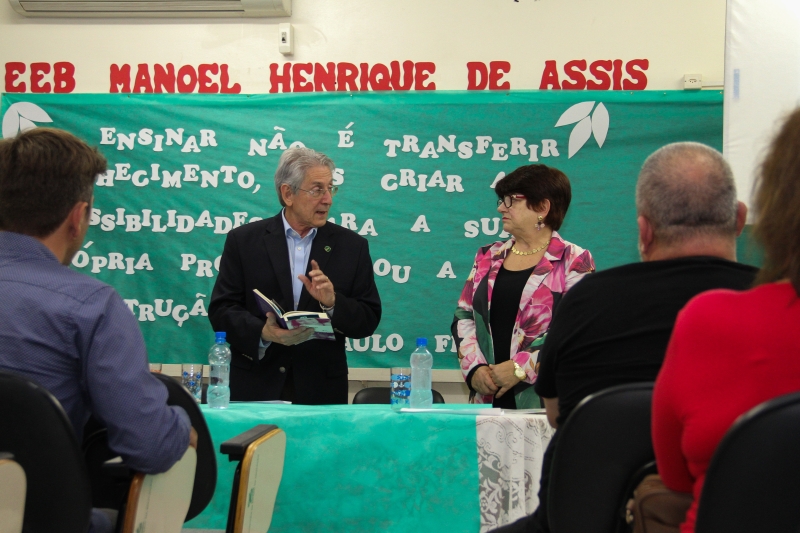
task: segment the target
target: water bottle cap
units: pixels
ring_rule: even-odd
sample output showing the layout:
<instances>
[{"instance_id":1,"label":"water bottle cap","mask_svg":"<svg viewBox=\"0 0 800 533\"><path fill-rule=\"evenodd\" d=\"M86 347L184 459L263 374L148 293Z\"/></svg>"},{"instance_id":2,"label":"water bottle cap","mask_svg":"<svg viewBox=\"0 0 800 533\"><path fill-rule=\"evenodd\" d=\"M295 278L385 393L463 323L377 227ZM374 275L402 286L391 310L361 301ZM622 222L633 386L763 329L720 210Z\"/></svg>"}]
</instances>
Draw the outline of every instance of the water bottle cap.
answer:
<instances>
[{"instance_id":1,"label":"water bottle cap","mask_svg":"<svg viewBox=\"0 0 800 533\"><path fill-rule=\"evenodd\" d=\"M416 339L416 345L417 347L422 346L427 346L427 338L421 337Z\"/></svg>"},{"instance_id":2,"label":"water bottle cap","mask_svg":"<svg viewBox=\"0 0 800 533\"><path fill-rule=\"evenodd\" d=\"M220 341L220 340L224 342L226 341L226 332L215 332L215 335L216 341Z\"/></svg>"}]
</instances>

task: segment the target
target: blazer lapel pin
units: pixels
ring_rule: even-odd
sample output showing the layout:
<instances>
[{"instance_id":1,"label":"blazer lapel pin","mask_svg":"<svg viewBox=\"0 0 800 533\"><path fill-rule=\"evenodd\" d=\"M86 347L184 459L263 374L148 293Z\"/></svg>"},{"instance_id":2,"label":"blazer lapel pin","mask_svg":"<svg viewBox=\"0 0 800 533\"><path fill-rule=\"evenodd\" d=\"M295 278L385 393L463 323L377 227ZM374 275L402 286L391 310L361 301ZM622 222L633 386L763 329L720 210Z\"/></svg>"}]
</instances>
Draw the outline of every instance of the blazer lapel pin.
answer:
<instances>
[{"instance_id":1,"label":"blazer lapel pin","mask_svg":"<svg viewBox=\"0 0 800 533\"><path fill-rule=\"evenodd\" d=\"M325 246L324 249L326 252L330 252L331 251L331 247L329 246Z\"/></svg>"}]
</instances>

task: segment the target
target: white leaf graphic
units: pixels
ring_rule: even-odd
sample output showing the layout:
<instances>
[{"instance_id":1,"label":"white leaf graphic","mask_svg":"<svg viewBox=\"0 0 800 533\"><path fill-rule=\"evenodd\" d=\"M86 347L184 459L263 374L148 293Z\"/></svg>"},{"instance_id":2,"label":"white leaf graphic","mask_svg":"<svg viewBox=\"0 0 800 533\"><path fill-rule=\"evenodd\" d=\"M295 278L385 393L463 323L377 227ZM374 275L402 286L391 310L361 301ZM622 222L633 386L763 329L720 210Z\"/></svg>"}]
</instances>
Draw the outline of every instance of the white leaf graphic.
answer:
<instances>
[{"instance_id":1,"label":"white leaf graphic","mask_svg":"<svg viewBox=\"0 0 800 533\"><path fill-rule=\"evenodd\" d=\"M52 122L52 120L46 112L38 106L29 102L20 102L10 105L3 118L2 127L2 134L3 138L10 138L14 137L21 131L25 131L36 127L35 122Z\"/></svg>"},{"instance_id":2,"label":"white leaf graphic","mask_svg":"<svg viewBox=\"0 0 800 533\"><path fill-rule=\"evenodd\" d=\"M602 148L606 138L609 126L610 120L608 111L602 102L595 109L591 116L592 131L598 146Z\"/></svg>"},{"instance_id":3,"label":"white leaf graphic","mask_svg":"<svg viewBox=\"0 0 800 533\"><path fill-rule=\"evenodd\" d=\"M20 115L19 122L19 131L22 132L32 129L36 128L36 124L25 118L21 116Z\"/></svg>"},{"instance_id":4,"label":"white leaf graphic","mask_svg":"<svg viewBox=\"0 0 800 533\"><path fill-rule=\"evenodd\" d=\"M568 149L568 158L570 158L581 149L592 134L592 122L591 118L587 116L575 126L570 135Z\"/></svg>"},{"instance_id":5,"label":"white leaf graphic","mask_svg":"<svg viewBox=\"0 0 800 533\"><path fill-rule=\"evenodd\" d=\"M15 109L19 114L22 117L34 122L52 122L52 120L46 112L38 106L29 102L19 102L10 106L10 107Z\"/></svg>"},{"instance_id":6,"label":"white leaf graphic","mask_svg":"<svg viewBox=\"0 0 800 533\"><path fill-rule=\"evenodd\" d=\"M567 109L561 116L555 126L558 127L575 123L587 117L594 106L595 101L588 101L576 104Z\"/></svg>"},{"instance_id":7,"label":"white leaf graphic","mask_svg":"<svg viewBox=\"0 0 800 533\"><path fill-rule=\"evenodd\" d=\"M7 139L16 136L19 130L19 114L11 106L4 115L2 123L2 136Z\"/></svg>"}]
</instances>

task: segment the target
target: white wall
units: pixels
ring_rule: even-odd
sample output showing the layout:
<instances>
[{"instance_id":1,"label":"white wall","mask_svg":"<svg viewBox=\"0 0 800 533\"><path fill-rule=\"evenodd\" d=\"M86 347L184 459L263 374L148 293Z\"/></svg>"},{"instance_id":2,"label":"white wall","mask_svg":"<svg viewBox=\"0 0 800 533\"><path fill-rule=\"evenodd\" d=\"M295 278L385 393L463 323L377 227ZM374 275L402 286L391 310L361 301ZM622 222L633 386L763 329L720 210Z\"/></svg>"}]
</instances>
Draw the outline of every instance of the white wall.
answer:
<instances>
[{"instance_id":1,"label":"white wall","mask_svg":"<svg viewBox=\"0 0 800 533\"><path fill-rule=\"evenodd\" d=\"M277 23L292 22L296 30L295 55L288 59L299 62L388 63L393 60L431 61L437 65L432 77L438 91L467 89L467 61L509 61L512 69L504 78L512 89L538 89L546 60L555 60L563 78L563 65L572 60L648 59L647 89L681 89L684 73L702 73L707 84L721 84L723 72L725 0L385 0L294 0L292 17L276 19L108 20L35 19L19 16L6 0L0 0L0 67L10 62L71 62L76 68L74 92L110 92L109 73L111 64L139 64L172 63L175 67L213 63L229 65L231 81L240 84L242 93L262 93L270 91L269 64L288 60L277 51ZM26 82L30 70L17 79Z\"/></svg>"},{"instance_id":2,"label":"white wall","mask_svg":"<svg viewBox=\"0 0 800 533\"><path fill-rule=\"evenodd\" d=\"M800 104L800 3L796 0L765 0L755 3L745 0L728 0L727 41L725 75L725 86L730 89L724 94L724 152L733 169L740 200L749 205L755 176L768 145L780 126L779 120Z\"/></svg>"}]
</instances>

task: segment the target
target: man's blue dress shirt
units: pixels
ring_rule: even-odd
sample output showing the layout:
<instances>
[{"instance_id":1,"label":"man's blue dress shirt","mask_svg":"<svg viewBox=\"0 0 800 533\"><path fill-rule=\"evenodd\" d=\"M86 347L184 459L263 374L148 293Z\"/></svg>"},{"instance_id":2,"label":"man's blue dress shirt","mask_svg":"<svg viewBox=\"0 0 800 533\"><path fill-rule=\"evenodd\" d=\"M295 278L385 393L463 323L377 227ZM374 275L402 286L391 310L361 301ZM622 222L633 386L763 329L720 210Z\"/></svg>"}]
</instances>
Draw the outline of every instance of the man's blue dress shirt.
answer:
<instances>
[{"instance_id":1,"label":"man's blue dress shirt","mask_svg":"<svg viewBox=\"0 0 800 533\"><path fill-rule=\"evenodd\" d=\"M91 414L108 428L110 449L121 455L130 468L147 473L165 472L184 454L189 442L190 422L183 408L166 406L167 389L150 374L144 341L135 318L112 287L60 264L51 251L36 239L19 234L0 231L0 369L23 375L45 387L61 402L81 443L83 428Z\"/></svg>"},{"instance_id":2,"label":"man's blue dress shirt","mask_svg":"<svg viewBox=\"0 0 800 533\"><path fill-rule=\"evenodd\" d=\"M290 266L292 274L292 285L294 304L294 310L297 310L301 293L303 288L303 283L297 276L305 275L309 260L312 245L317 232L317 228L313 228L303 237L290 226L285 216L285 210L282 210L281 215L284 227L289 253ZM284 310L288 312L292 310Z\"/></svg>"}]
</instances>

